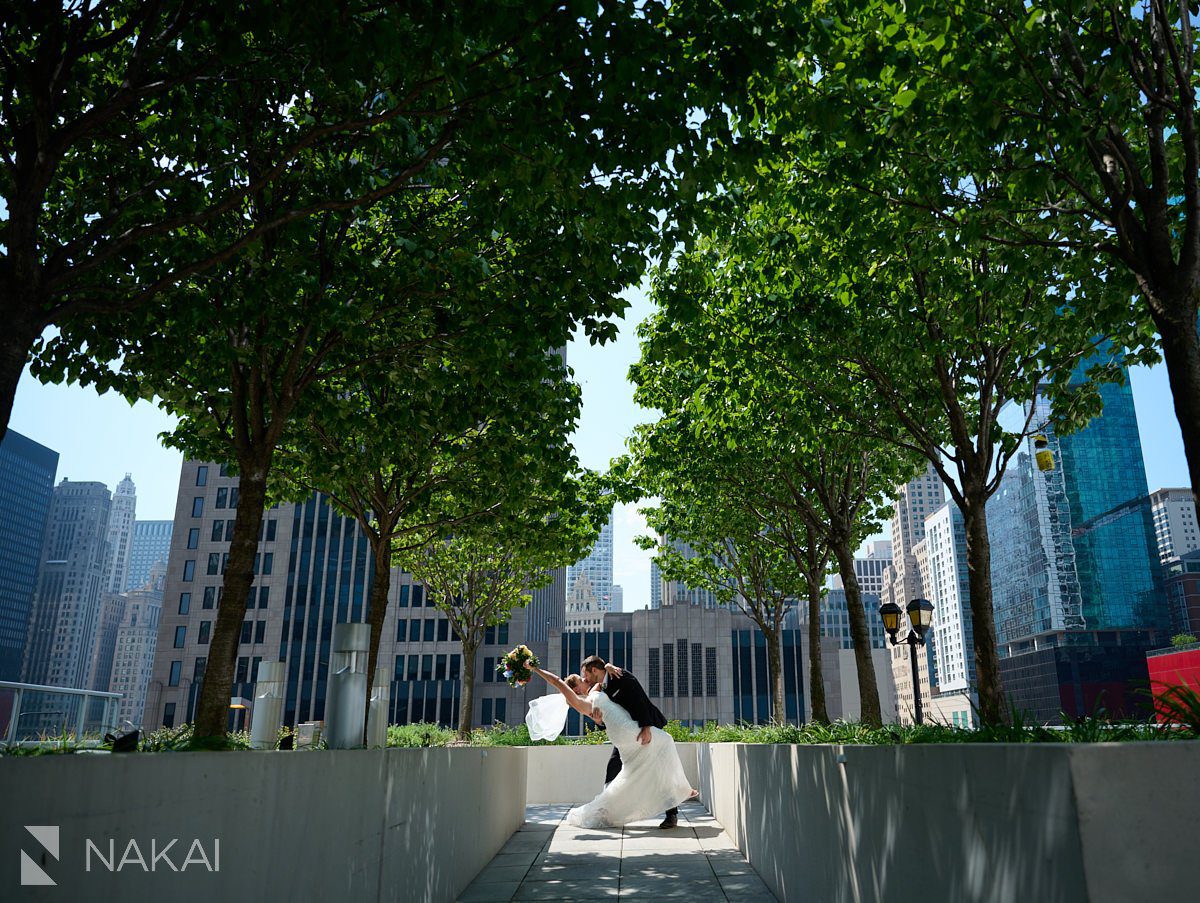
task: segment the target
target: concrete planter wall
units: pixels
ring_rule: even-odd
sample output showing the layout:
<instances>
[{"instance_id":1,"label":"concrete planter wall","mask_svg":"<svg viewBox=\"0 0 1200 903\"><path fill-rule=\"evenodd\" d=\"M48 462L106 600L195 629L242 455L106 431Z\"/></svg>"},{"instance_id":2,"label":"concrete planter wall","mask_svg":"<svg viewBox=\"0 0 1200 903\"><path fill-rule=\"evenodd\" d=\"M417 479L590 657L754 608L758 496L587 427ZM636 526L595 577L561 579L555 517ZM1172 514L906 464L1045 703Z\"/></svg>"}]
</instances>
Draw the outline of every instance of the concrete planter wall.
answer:
<instances>
[{"instance_id":1,"label":"concrete planter wall","mask_svg":"<svg viewBox=\"0 0 1200 903\"><path fill-rule=\"evenodd\" d=\"M31 757L0 759L0 899L53 901L138 899L195 900L452 900L523 822L526 793L526 753L515 749L445 749ZM132 839L149 867L152 841L160 851L172 838L179 840L166 856L179 869L197 839L211 865L219 838L219 872L194 861L177 872L160 860L151 874L132 862L111 873L95 854L86 872L88 838L107 856L111 838L119 862ZM19 851L25 851L58 886L21 886ZM59 827L58 860L25 829L26 825Z\"/></svg>"},{"instance_id":2,"label":"concrete planter wall","mask_svg":"<svg viewBox=\"0 0 1200 903\"><path fill-rule=\"evenodd\" d=\"M607 763L612 753L612 744L582 746L543 746L527 748L527 788L529 804L580 803L592 799L603 789ZM702 744L678 743L677 748L686 774L694 787L699 787L698 751Z\"/></svg>"},{"instance_id":3,"label":"concrete planter wall","mask_svg":"<svg viewBox=\"0 0 1200 903\"><path fill-rule=\"evenodd\" d=\"M844 747L706 745L699 751L703 800L780 900L845 901L993 901L997 903L1180 901L1196 900L1195 867L1200 848L1196 825L1200 806L1200 743L1149 744Z\"/></svg>"}]
</instances>

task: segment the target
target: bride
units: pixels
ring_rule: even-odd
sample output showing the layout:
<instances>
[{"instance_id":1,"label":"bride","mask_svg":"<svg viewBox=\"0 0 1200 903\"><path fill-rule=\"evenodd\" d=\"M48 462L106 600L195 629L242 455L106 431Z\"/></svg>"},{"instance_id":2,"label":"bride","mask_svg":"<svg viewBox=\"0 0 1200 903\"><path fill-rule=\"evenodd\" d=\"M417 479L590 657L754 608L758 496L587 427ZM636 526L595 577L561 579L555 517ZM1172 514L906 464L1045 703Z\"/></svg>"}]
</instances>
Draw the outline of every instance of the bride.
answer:
<instances>
[{"instance_id":1,"label":"bride","mask_svg":"<svg viewBox=\"0 0 1200 903\"><path fill-rule=\"evenodd\" d=\"M672 737L660 728L650 728L650 742L644 745L638 742L639 726L622 706L600 691L591 692L586 682L577 675L571 675L566 682L547 670L532 669L561 693L570 707L606 726L609 738L619 750L623 766L620 772L595 799L570 811L565 819L567 823L587 828L617 827L654 815L698 796L698 791L692 789L685 774Z\"/></svg>"}]
</instances>

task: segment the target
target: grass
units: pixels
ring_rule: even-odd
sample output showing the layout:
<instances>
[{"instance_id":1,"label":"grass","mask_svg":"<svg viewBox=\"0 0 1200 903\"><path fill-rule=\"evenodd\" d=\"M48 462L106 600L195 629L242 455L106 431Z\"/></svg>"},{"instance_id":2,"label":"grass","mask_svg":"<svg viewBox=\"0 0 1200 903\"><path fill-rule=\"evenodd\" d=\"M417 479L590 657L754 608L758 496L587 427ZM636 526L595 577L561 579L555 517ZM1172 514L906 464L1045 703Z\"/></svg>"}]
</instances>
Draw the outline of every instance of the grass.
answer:
<instances>
[{"instance_id":1,"label":"grass","mask_svg":"<svg viewBox=\"0 0 1200 903\"><path fill-rule=\"evenodd\" d=\"M1166 723L1111 720L1104 711L1077 719L1065 718L1062 728L1043 727L1014 710L1005 724L972 729L943 724L870 726L855 722L813 723L801 725L719 725L711 722L703 727L685 727L675 720L665 728L677 742L734 742L764 744L820 745L824 744L889 746L914 744L1159 742L1200 738L1200 693L1186 686L1170 686L1160 689L1154 703ZM203 744L193 741L191 724L172 728L160 728L140 737L139 752L163 752L204 749L249 750L249 733L232 731L220 742ZM560 737L552 743L531 741L525 724L510 726L499 724L474 730L469 745L476 747L603 744L608 739L604 730L590 730L582 737ZM434 724L421 723L388 727L388 746L396 748L446 747L455 741L456 731ZM43 735L38 746L0 746L0 755L43 755L108 750L98 736ZM284 727L279 734L281 739L292 732Z\"/></svg>"}]
</instances>

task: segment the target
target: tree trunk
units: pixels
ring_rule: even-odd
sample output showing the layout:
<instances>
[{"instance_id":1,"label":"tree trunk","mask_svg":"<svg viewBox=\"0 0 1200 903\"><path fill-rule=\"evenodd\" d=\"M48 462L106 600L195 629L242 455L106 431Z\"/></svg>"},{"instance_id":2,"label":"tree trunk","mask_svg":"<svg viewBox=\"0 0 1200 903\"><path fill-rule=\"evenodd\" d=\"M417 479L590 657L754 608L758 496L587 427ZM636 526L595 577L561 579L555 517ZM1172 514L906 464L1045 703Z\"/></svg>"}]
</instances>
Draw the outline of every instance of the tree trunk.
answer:
<instances>
[{"instance_id":1,"label":"tree trunk","mask_svg":"<svg viewBox=\"0 0 1200 903\"><path fill-rule=\"evenodd\" d=\"M223 583L223 594L218 610L197 710L194 734L194 740L224 740L227 730L232 684L249 591L253 582L255 556L257 552L259 532L264 516L266 492L266 479L270 464L269 454L264 460L255 462L239 462L239 501L227 567Z\"/></svg>"},{"instance_id":2,"label":"tree trunk","mask_svg":"<svg viewBox=\"0 0 1200 903\"><path fill-rule=\"evenodd\" d=\"M28 359L31 346L38 336L40 331L14 315L15 309L23 302L20 298L10 295L0 305L5 323L4 329L0 330L0 441L4 438L11 415L18 385Z\"/></svg>"},{"instance_id":3,"label":"tree trunk","mask_svg":"<svg viewBox=\"0 0 1200 903\"><path fill-rule=\"evenodd\" d=\"M370 699L373 692L384 623L387 615L390 587L391 555L391 541L390 528L385 530L381 522L380 530L372 535L372 582L367 619L370 626L370 640L368 660L368 676L366 697L364 701L368 717L364 724L369 720L369 709Z\"/></svg>"},{"instance_id":4,"label":"tree trunk","mask_svg":"<svg viewBox=\"0 0 1200 903\"><path fill-rule=\"evenodd\" d=\"M1194 500L1200 490L1200 337L1195 306L1186 302L1180 306L1187 308L1181 320L1168 320L1158 317L1154 318L1161 337L1164 358L1171 388L1174 406L1182 436Z\"/></svg>"},{"instance_id":5,"label":"tree trunk","mask_svg":"<svg viewBox=\"0 0 1200 903\"><path fill-rule=\"evenodd\" d=\"M810 721L829 724L825 691L821 653L820 609L821 593L821 586L810 579L808 583L808 635L811 709Z\"/></svg>"},{"instance_id":6,"label":"tree trunk","mask_svg":"<svg viewBox=\"0 0 1200 903\"><path fill-rule=\"evenodd\" d=\"M1000 674L993 606L990 553L986 513L986 495L980 490L964 492L964 504L962 512L966 537L966 549L976 674L978 690L980 718L984 725L1002 724L1006 708Z\"/></svg>"},{"instance_id":7,"label":"tree trunk","mask_svg":"<svg viewBox=\"0 0 1200 903\"><path fill-rule=\"evenodd\" d=\"M779 725L786 724L786 702L782 664L782 617L777 617L771 629L763 631L767 642L768 666L768 673L771 686L772 704L772 723Z\"/></svg>"},{"instance_id":8,"label":"tree trunk","mask_svg":"<svg viewBox=\"0 0 1200 903\"><path fill-rule=\"evenodd\" d=\"M831 542L838 565L846 596L851 637L854 649L859 688L862 722L873 727L882 727L882 717L876 676L873 661L870 634L861 600L861 594L855 572L853 554L847 541Z\"/></svg>"},{"instance_id":9,"label":"tree trunk","mask_svg":"<svg viewBox=\"0 0 1200 903\"><path fill-rule=\"evenodd\" d=\"M473 700L477 645L469 646L465 639L462 643L463 655L463 677L462 690L460 696L460 715L457 736L459 740L469 741L471 736Z\"/></svg>"}]
</instances>

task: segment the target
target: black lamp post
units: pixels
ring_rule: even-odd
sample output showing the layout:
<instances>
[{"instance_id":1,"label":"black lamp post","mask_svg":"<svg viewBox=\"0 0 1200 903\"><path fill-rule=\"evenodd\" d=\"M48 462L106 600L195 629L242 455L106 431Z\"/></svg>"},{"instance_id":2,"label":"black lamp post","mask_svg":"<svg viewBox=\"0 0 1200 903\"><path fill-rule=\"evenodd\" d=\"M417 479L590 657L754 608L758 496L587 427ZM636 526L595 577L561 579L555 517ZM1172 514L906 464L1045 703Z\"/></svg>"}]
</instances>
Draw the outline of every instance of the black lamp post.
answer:
<instances>
[{"instance_id":1,"label":"black lamp post","mask_svg":"<svg viewBox=\"0 0 1200 903\"><path fill-rule=\"evenodd\" d=\"M909 644L914 693L915 720L917 724L923 724L923 716L919 682L919 674L917 656L917 646L925 645L925 636L931 624L934 607L927 599L912 599L906 607L911 629L907 637L902 641L897 639L902 609L896 603L890 602L881 605L879 611L893 646L903 642Z\"/></svg>"}]
</instances>

